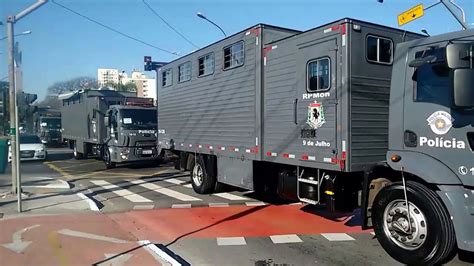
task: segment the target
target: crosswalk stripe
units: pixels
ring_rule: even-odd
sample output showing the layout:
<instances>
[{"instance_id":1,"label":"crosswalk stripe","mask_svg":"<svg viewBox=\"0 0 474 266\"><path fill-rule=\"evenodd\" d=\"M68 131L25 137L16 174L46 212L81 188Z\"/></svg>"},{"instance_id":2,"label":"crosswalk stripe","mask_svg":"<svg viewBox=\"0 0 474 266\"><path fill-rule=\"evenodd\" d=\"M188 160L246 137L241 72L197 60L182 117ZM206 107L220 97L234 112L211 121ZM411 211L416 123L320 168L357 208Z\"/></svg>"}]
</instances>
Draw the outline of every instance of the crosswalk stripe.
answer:
<instances>
[{"instance_id":1,"label":"crosswalk stripe","mask_svg":"<svg viewBox=\"0 0 474 266\"><path fill-rule=\"evenodd\" d=\"M332 241L351 241L356 240L347 234L343 233L322 233L321 235L327 239L327 240Z\"/></svg>"},{"instance_id":2,"label":"crosswalk stripe","mask_svg":"<svg viewBox=\"0 0 474 266\"><path fill-rule=\"evenodd\" d=\"M247 202L246 203L245 202L246 206L252 207L259 206L265 206L266 204L266 203L258 201L256 202Z\"/></svg>"},{"instance_id":3,"label":"crosswalk stripe","mask_svg":"<svg viewBox=\"0 0 474 266\"><path fill-rule=\"evenodd\" d=\"M130 201L135 203L142 202L140 203L147 202L154 202L142 196L125 189L121 189L119 186L115 185L103 180L92 180L91 182L96 185L100 186L105 189L109 190L115 194L125 198Z\"/></svg>"},{"instance_id":4,"label":"crosswalk stripe","mask_svg":"<svg viewBox=\"0 0 474 266\"><path fill-rule=\"evenodd\" d=\"M296 243L303 242L298 236L294 234L289 234L291 235L274 235L270 236L271 239L274 244L292 243Z\"/></svg>"},{"instance_id":5,"label":"crosswalk stripe","mask_svg":"<svg viewBox=\"0 0 474 266\"><path fill-rule=\"evenodd\" d=\"M218 237L217 240L217 245L220 246L231 246L242 245L246 245L246 241L244 237Z\"/></svg>"},{"instance_id":6,"label":"crosswalk stripe","mask_svg":"<svg viewBox=\"0 0 474 266\"><path fill-rule=\"evenodd\" d=\"M146 182L148 181L140 180L126 180L131 183L148 189L168 196L182 201L201 201L201 199L190 196L161 186L151 183Z\"/></svg>"},{"instance_id":7,"label":"crosswalk stripe","mask_svg":"<svg viewBox=\"0 0 474 266\"><path fill-rule=\"evenodd\" d=\"M227 193L223 192L225 193L220 193L212 194L212 195L226 199L233 201L237 201L248 200L248 198L242 197L237 195L229 194L231 193Z\"/></svg>"},{"instance_id":8,"label":"crosswalk stripe","mask_svg":"<svg viewBox=\"0 0 474 266\"><path fill-rule=\"evenodd\" d=\"M174 184L179 185L181 185L188 182L186 181L185 181L173 178L169 178L171 179L164 179L163 181Z\"/></svg>"},{"instance_id":9,"label":"crosswalk stripe","mask_svg":"<svg viewBox=\"0 0 474 266\"><path fill-rule=\"evenodd\" d=\"M183 187L190 188L192 188L192 184L185 184L187 185L183 185Z\"/></svg>"}]
</instances>

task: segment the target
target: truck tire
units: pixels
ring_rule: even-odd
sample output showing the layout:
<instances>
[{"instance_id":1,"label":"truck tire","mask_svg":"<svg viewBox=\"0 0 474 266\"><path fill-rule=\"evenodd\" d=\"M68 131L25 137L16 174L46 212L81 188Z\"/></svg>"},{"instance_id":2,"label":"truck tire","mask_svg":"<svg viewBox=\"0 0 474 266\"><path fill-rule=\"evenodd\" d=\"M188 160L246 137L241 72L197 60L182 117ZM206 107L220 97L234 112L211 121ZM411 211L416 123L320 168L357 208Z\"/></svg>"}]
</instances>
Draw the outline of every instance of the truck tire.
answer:
<instances>
[{"instance_id":1,"label":"truck tire","mask_svg":"<svg viewBox=\"0 0 474 266\"><path fill-rule=\"evenodd\" d=\"M73 152L74 158L74 159L79 160L83 159L83 154L79 152L78 153L77 146L77 142L74 142Z\"/></svg>"},{"instance_id":2,"label":"truck tire","mask_svg":"<svg viewBox=\"0 0 474 266\"><path fill-rule=\"evenodd\" d=\"M106 169L112 169L116 167L116 163L111 161L111 157L109 149L106 147L104 147L104 154L103 158L105 165Z\"/></svg>"},{"instance_id":3,"label":"truck tire","mask_svg":"<svg viewBox=\"0 0 474 266\"><path fill-rule=\"evenodd\" d=\"M216 178L206 166L203 156L198 155L195 162L192 163L191 172L191 181L194 191L199 194L208 194L213 192L215 188L216 184Z\"/></svg>"},{"instance_id":4,"label":"truck tire","mask_svg":"<svg viewBox=\"0 0 474 266\"><path fill-rule=\"evenodd\" d=\"M456 245L456 241L454 229L450 216L441 201L434 192L418 182L406 181L407 192L406 191L410 209L406 208L403 186L401 182L397 182L385 187L379 192L375 198L372 210L372 219L375 233L380 244L390 256L402 263L410 265L437 265L443 263L454 255ZM412 232L409 232L409 221L411 220ZM408 212L410 215L410 220L408 218Z\"/></svg>"}]
</instances>

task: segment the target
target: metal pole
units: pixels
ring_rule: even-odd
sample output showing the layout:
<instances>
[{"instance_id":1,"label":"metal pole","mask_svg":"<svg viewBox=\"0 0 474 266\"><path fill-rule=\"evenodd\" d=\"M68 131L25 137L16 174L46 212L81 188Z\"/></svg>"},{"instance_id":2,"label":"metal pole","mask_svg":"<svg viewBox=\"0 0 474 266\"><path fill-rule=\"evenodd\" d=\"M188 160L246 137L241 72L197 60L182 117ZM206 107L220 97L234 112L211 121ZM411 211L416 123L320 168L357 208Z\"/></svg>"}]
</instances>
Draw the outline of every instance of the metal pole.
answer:
<instances>
[{"instance_id":1,"label":"metal pole","mask_svg":"<svg viewBox=\"0 0 474 266\"><path fill-rule=\"evenodd\" d=\"M7 19L7 27L8 57L9 79L9 101L10 123L10 136L11 158L12 187L12 193L15 194L17 186L17 163L16 158L18 157L18 153L16 142L17 142L16 135L16 95L15 88L16 90L15 82L14 50L14 27L15 20L14 16L9 16Z\"/></svg>"},{"instance_id":2,"label":"metal pole","mask_svg":"<svg viewBox=\"0 0 474 266\"><path fill-rule=\"evenodd\" d=\"M7 29L8 49L9 87L9 100L10 122L10 141L12 157L11 172L12 170L12 193L18 193L18 211L21 212L21 186L19 168L19 152L18 133L17 108L16 93L15 68L14 63L14 23L35 10L47 2L47 0L38 0L38 1L15 16L12 15L7 17Z\"/></svg>"},{"instance_id":3,"label":"metal pole","mask_svg":"<svg viewBox=\"0 0 474 266\"><path fill-rule=\"evenodd\" d=\"M465 30L469 28L468 24L465 23L464 12L462 8L457 5L457 4L450 0L440 0L440 1L448 10L462 26L463 30ZM462 15L462 17L459 17L459 16L452 7L451 5L453 5L461 11ZM450 5L446 4L448 3L452 4Z\"/></svg>"},{"instance_id":4,"label":"metal pole","mask_svg":"<svg viewBox=\"0 0 474 266\"><path fill-rule=\"evenodd\" d=\"M17 74L19 70L19 66L14 58L14 65L15 73L14 71L15 79L15 106L15 126L16 130L15 134L16 142L16 147L15 147L17 154L15 161L16 161L16 185L17 185L16 189L17 193L18 212L22 212L22 198L21 179L20 154L20 150L19 125L19 110L18 97L19 89L17 85L18 85L18 78Z\"/></svg>"}]
</instances>

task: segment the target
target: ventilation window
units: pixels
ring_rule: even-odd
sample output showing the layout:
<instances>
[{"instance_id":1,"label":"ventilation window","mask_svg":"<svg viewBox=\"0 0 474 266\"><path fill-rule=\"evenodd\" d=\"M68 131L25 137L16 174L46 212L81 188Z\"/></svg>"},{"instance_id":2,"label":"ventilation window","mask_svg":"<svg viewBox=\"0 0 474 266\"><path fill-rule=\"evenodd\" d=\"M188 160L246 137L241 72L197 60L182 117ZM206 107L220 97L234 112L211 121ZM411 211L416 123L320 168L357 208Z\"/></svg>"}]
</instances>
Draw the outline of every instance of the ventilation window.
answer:
<instances>
[{"instance_id":1,"label":"ventilation window","mask_svg":"<svg viewBox=\"0 0 474 266\"><path fill-rule=\"evenodd\" d=\"M241 66L244 64L244 43L245 42L241 41L240 42L233 44L230 46L224 48L224 70Z\"/></svg>"},{"instance_id":2,"label":"ventilation window","mask_svg":"<svg viewBox=\"0 0 474 266\"><path fill-rule=\"evenodd\" d=\"M366 51L367 61L369 62L381 64L391 64L393 59L393 41L387 38L372 36L368 35L367 38L366 47Z\"/></svg>"},{"instance_id":3,"label":"ventilation window","mask_svg":"<svg viewBox=\"0 0 474 266\"><path fill-rule=\"evenodd\" d=\"M213 53L209 53L209 54L203 56L198 59L198 67L199 67L198 71L198 75L199 77L209 75L214 73L214 55Z\"/></svg>"}]
</instances>

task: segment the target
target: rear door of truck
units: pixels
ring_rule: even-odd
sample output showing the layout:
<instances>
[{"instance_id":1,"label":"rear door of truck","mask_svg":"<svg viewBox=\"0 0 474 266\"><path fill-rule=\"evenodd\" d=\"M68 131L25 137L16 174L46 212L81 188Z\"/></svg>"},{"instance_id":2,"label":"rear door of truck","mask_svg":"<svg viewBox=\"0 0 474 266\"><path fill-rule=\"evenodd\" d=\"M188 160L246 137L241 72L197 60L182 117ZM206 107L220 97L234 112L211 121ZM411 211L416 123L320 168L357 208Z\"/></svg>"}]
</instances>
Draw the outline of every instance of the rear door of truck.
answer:
<instances>
[{"instance_id":1,"label":"rear door of truck","mask_svg":"<svg viewBox=\"0 0 474 266\"><path fill-rule=\"evenodd\" d=\"M334 159L338 153L337 148L336 116L337 104L337 74L339 66L338 57L338 43L341 39L339 31L335 29L334 32L323 32L322 30L301 34L296 40L278 43L267 49L266 59L264 101L264 130L263 155L265 160L288 164L332 168L336 167Z\"/></svg>"}]
</instances>

